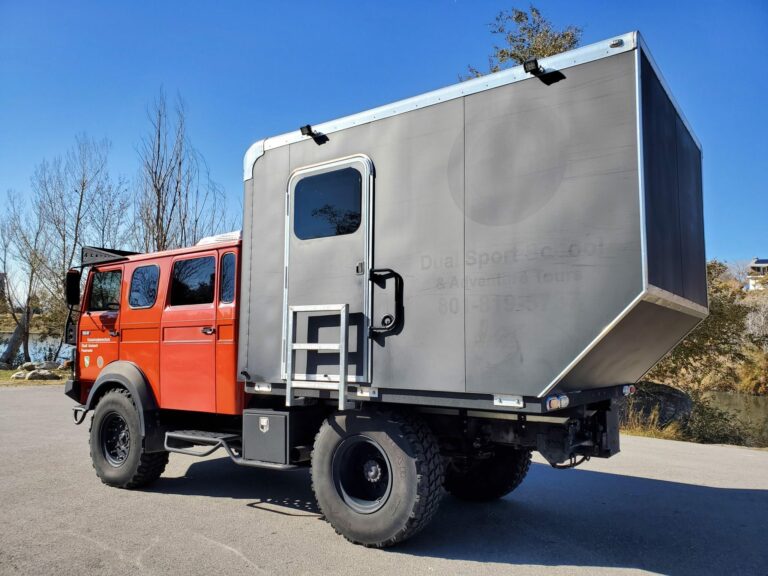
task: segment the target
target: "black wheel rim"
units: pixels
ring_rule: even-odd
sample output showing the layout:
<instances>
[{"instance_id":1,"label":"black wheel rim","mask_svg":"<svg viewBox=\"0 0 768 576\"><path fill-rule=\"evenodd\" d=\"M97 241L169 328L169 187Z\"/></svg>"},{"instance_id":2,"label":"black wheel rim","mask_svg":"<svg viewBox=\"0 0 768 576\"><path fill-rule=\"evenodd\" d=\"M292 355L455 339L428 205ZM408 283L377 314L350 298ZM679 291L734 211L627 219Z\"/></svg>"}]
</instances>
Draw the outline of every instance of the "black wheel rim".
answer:
<instances>
[{"instance_id":1,"label":"black wheel rim","mask_svg":"<svg viewBox=\"0 0 768 576\"><path fill-rule=\"evenodd\" d=\"M130 451L130 432L127 423L123 417L115 412L108 413L102 422L100 430L101 443L103 455L109 464L114 467L119 467L123 465L127 459Z\"/></svg>"},{"instance_id":2,"label":"black wheel rim","mask_svg":"<svg viewBox=\"0 0 768 576\"><path fill-rule=\"evenodd\" d=\"M391 467L388 457L378 443L366 436L356 435L343 440L335 450L332 463L333 481L340 496L351 509L362 514L371 514L382 508L388 500L392 488Z\"/></svg>"}]
</instances>

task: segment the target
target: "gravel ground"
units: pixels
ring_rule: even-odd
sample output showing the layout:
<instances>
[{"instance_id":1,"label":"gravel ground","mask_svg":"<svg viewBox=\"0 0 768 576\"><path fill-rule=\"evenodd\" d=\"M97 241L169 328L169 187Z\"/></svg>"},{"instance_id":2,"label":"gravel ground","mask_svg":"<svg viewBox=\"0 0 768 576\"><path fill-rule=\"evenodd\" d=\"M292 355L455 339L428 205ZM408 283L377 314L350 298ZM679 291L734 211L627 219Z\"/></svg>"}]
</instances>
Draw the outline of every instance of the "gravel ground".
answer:
<instances>
[{"instance_id":1,"label":"gravel ground","mask_svg":"<svg viewBox=\"0 0 768 576\"><path fill-rule=\"evenodd\" d=\"M467 504L448 497L432 524L416 538L392 550L370 550L345 542L317 515L306 471L284 473L238 467L222 457L199 459L173 454L165 475L147 491L126 491L109 488L98 482L89 462L86 425L75 427L71 420L71 403L60 386L0 389L0 574L62 575L155 574L211 575L222 574L397 574L696 574L768 575L768 452L734 447L710 446L623 436L622 453L609 460L593 460L577 470L556 471L537 459L523 485L509 497L492 504Z\"/></svg>"}]
</instances>

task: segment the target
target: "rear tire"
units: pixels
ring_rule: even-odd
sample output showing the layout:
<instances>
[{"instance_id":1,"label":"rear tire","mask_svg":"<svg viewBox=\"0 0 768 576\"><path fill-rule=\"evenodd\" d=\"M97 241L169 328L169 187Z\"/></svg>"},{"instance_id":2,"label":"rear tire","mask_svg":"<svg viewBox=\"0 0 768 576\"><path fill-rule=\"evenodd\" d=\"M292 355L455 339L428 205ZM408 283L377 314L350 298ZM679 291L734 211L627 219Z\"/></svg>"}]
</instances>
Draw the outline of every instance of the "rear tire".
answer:
<instances>
[{"instance_id":1,"label":"rear tire","mask_svg":"<svg viewBox=\"0 0 768 576\"><path fill-rule=\"evenodd\" d=\"M445 489L457 498L468 501L485 502L498 499L508 494L518 487L525 477L529 469L531 460L531 450L521 449L505 446L496 446L493 455L489 458L472 460L466 464L462 463L452 462L446 467Z\"/></svg>"},{"instance_id":2,"label":"rear tire","mask_svg":"<svg viewBox=\"0 0 768 576\"><path fill-rule=\"evenodd\" d=\"M168 452L146 453L143 449L139 414L129 393L123 389L113 389L104 394L97 405L91 423L89 443L93 467L101 481L110 486L121 488L137 488L155 481L162 473L167 465L169 456Z\"/></svg>"},{"instance_id":3,"label":"rear tire","mask_svg":"<svg viewBox=\"0 0 768 576\"><path fill-rule=\"evenodd\" d=\"M393 412L335 413L323 423L316 437L312 457L312 486L321 512L337 532L352 542L369 547L384 548L406 540L426 526L435 513L444 494L442 462L436 441L427 426L421 420Z\"/></svg>"}]
</instances>

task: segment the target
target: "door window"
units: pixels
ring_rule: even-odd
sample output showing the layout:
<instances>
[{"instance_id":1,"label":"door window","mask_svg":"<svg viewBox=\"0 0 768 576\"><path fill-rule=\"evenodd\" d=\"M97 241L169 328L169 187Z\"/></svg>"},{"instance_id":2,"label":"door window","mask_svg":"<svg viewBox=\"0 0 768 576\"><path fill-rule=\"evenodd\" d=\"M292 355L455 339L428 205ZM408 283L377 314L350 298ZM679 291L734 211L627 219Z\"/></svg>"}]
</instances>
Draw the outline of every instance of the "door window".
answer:
<instances>
[{"instance_id":1,"label":"door window","mask_svg":"<svg viewBox=\"0 0 768 576\"><path fill-rule=\"evenodd\" d=\"M191 305L212 303L214 298L215 259L212 255L205 257L176 261L173 266L170 303L171 306Z\"/></svg>"},{"instance_id":2,"label":"door window","mask_svg":"<svg viewBox=\"0 0 768 576\"><path fill-rule=\"evenodd\" d=\"M235 271L236 259L234 253L225 253L221 260L219 303L233 303L235 294Z\"/></svg>"},{"instance_id":3,"label":"door window","mask_svg":"<svg viewBox=\"0 0 768 576\"><path fill-rule=\"evenodd\" d=\"M159 275L159 267L155 265L150 265L136 268L132 276L129 294L129 304L131 308L148 308L154 305L156 300Z\"/></svg>"},{"instance_id":4,"label":"door window","mask_svg":"<svg viewBox=\"0 0 768 576\"><path fill-rule=\"evenodd\" d=\"M298 238L304 240L350 234L354 233L360 227L362 206L362 175L357 169L349 167L341 169L305 177L296 183L294 191L294 217L293 230Z\"/></svg>"},{"instance_id":5,"label":"door window","mask_svg":"<svg viewBox=\"0 0 768 576\"><path fill-rule=\"evenodd\" d=\"M118 310L120 305L121 270L114 270L102 272L94 272L88 306L89 311L97 311Z\"/></svg>"}]
</instances>

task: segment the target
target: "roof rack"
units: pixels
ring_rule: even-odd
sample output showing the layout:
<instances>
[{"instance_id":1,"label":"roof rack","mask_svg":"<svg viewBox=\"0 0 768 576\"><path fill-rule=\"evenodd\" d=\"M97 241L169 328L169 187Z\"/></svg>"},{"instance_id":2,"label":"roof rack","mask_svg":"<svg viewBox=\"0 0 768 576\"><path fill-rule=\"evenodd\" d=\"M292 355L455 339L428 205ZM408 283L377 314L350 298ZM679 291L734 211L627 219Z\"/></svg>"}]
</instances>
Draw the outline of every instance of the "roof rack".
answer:
<instances>
[{"instance_id":1,"label":"roof rack","mask_svg":"<svg viewBox=\"0 0 768 576\"><path fill-rule=\"evenodd\" d=\"M126 260L128 256L138 254L134 252L112 249L102 248L98 247L84 246L81 250L81 267L98 265Z\"/></svg>"},{"instance_id":2,"label":"roof rack","mask_svg":"<svg viewBox=\"0 0 768 576\"><path fill-rule=\"evenodd\" d=\"M239 241L242 237L241 230L236 230L202 238L195 244L196 246L207 245L222 242Z\"/></svg>"}]
</instances>

